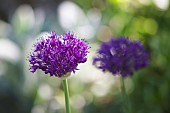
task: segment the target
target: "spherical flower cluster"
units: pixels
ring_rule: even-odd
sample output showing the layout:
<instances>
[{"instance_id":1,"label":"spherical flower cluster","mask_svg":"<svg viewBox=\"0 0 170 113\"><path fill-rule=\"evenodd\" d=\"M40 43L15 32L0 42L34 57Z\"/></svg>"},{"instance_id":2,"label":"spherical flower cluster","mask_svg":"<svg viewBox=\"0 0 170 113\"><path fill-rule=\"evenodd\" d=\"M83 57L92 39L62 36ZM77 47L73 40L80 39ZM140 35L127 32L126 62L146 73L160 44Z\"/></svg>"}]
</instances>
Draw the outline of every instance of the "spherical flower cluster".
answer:
<instances>
[{"instance_id":1,"label":"spherical flower cluster","mask_svg":"<svg viewBox=\"0 0 170 113\"><path fill-rule=\"evenodd\" d=\"M88 45L83 39L79 39L73 34L75 33L68 32L64 34L61 36L57 36L55 32L52 32L42 36L33 46L33 51L28 57L30 64L30 69L33 73L38 69L40 69L46 73L44 74L50 74L50 76L53 76L62 77L66 75L68 75L68 73L75 72L75 70L78 70L77 67L79 63L83 63L86 62L87 58L88 49Z\"/></svg>"},{"instance_id":2,"label":"spherical flower cluster","mask_svg":"<svg viewBox=\"0 0 170 113\"><path fill-rule=\"evenodd\" d=\"M101 44L100 48L96 57L94 58L93 63L97 68L102 69L102 71L108 71L112 73L113 74L117 74L123 76L121 77L131 76L137 70L144 67L148 64L148 55L143 45L138 41L132 41L127 38L126 38L120 37L122 38L111 38L109 42L105 42Z\"/></svg>"}]
</instances>

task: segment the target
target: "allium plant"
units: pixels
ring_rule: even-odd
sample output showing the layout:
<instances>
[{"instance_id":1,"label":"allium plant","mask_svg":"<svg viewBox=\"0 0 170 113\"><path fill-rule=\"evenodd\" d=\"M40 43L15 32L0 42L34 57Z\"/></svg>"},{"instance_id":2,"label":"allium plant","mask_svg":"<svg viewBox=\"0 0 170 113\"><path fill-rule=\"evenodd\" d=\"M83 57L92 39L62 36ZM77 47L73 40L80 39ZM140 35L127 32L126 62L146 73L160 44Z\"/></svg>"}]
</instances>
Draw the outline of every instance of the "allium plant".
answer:
<instances>
[{"instance_id":1,"label":"allium plant","mask_svg":"<svg viewBox=\"0 0 170 113\"><path fill-rule=\"evenodd\" d=\"M94 58L93 63L97 68L102 69L102 71L108 71L115 75L117 74L123 76L121 77L125 77L133 75L133 73L141 68L145 67L148 63L148 55L143 45L138 41L132 41L127 38L123 38L123 37L121 38L111 38L109 42L102 43L96 57Z\"/></svg>"},{"instance_id":2,"label":"allium plant","mask_svg":"<svg viewBox=\"0 0 170 113\"><path fill-rule=\"evenodd\" d=\"M63 84L65 93L66 107L66 112L68 113L72 112L70 111L69 102L69 97L67 81L66 77L70 76L70 73L75 71L78 70L77 67L79 63L83 63L86 62L87 58L88 48L88 44L82 39L78 39L74 33L68 32L67 32L60 36L56 35L56 33L55 32L51 32L39 38L37 42L33 45L33 50L28 57L28 58L30 65L30 71L34 73L35 71L39 69L43 71L44 71L45 74L50 74L50 76L55 76L63 79Z\"/></svg>"},{"instance_id":3,"label":"allium plant","mask_svg":"<svg viewBox=\"0 0 170 113\"><path fill-rule=\"evenodd\" d=\"M96 56L93 60L93 65L105 72L105 71L109 71L110 72L114 75L120 75L121 77L122 88L122 92L124 99L125 101L126 99L126 103L128 102L127 95L125 89L124 78L133 75L135 71L139 70L139 69L143 68L148 65L148 59L149 61L148 54L143 45L138 41L132 41L128 38L122 37L118 38L111 38L109 42L105 42L101 44ZM130 113L130 107L127 108L129 112Z\"/></svg>"}]
</instances>

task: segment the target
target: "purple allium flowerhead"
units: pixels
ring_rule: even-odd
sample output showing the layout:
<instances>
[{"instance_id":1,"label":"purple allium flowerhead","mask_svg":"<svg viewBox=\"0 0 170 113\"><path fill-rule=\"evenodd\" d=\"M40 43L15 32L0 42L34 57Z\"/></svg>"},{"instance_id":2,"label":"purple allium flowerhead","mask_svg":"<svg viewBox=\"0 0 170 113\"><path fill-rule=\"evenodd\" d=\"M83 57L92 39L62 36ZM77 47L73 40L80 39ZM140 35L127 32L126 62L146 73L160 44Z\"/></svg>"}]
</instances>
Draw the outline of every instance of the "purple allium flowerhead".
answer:
<instances>
[{"instance_id":1,"label":"purple allium flowerhead","mask_svg":"<svg viewBox=\"0 0 170 113\"><path fill-rule=\"evenodd\" d=\"M127 38L122 37L120 38L111 38L109 42L105 42L101 44L96 57L93 60L93 65L94 65L98 68L103 70L101 71L108 71L112 73L113 74L117 74L123 76L121 77L125 77L133 75L133 73L143 67L147 66L149 58L148 59L148 54L145 49L143 45L138 41L131 41L131 40Z\"/></svg>"},{"instance_id":2,"label":"purple allium flowerhead","mask_svg":"<svg viewBox=\"0 0 170 113\"><path fill-rule=\"evenodd\" d=\"M55 32L52 32L42 36L33 46L33 51L28 57L30 65L30 71L34 73L37 69L43 70L45 74L50 74L50 76L65 77L66 75L70 75L71 72L75 72L75 70L78 70L77 67L79 63L83 63L86 62L87 58L88 48L88 44L82 39L78 39L75 35L74 33L68 32L67 32L60 36L57 36Z\"/></svg>"}]
</instances>

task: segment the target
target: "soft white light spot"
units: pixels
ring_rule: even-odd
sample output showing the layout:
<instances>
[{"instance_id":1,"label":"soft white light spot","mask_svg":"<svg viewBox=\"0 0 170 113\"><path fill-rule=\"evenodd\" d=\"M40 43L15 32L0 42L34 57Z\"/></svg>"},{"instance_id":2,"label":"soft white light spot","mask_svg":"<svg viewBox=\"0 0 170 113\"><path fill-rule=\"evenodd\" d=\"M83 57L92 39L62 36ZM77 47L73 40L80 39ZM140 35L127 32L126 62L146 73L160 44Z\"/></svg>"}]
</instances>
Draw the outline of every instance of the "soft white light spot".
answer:
<instances>
[{"instance_id":1,"label":"soft white light spot","mask_svg":"<svg viewBox=\"0 0 170 113\"><path fill-rule=\"evenodd\" d=\"M151 2L151 0L138 0L141 4L145 5L149 5Z\"/></svg>"},{"instance_id":2,"label":"soft white light spot","mask_svg":"<svg viewBox=\"0 0 170 113\"><path fill-rule=\"evenodd\" d=\"M65 100L64 93L61 94L63 95L59 95L55 96L55 99L58 103L59 104L59 108L64 108L65 106Z\"/></svg>"},{"instance_id":3,"label":"soft white light spot","mask_svg":"<svg viewBox=\"0 0 170 113\"><path fill-rule=\"evenodd\" d=\"M169 0L153 0L153 1L157 7L163 10L164 10L168 9L169 5Z\"/></svg>"},{"instance_id":4,"label":"soft white light spot","mask_svg":"<svg viewBox=\"0 0 170 113\"><path fill-rule=\"evenodd\" d=\"M56 100L55 98L51 100L50 104L50 108L53 110L57 110L62 108Z\"/></svg>"},{"instance_id":5,"label":"soft white light spot","mask_svg":"<svg viewBox=\"0 0 170 113\"><path fill-rule=\"evenodd\" d=\"M7 39L0 39L0 58L4 59L11 62L17 62L20 58L20 53L21 55L19 47L13 42Z\"/></svg>"},{"instance_id":6,"label":"soft white light spot","mask_svg":"<svg viewBox=\"0 0 170 113\"><path fill-rule=\"evenodd\" d=\"M92 24L96 27L98 27L100 24L102 16L101 12L97 9L91 9L87 12L87 16L91 24Z\"/></svg>"},{"instance_id":7,"label":"soft white light spot","mask_svg":"<svg viewBox=\"0 0 170 113\"><path fill-rule=\"evenodd\" d=\"M11 29L11 28L10 24L7 23L1 20L0 21L0 36L5 37L6 37L8 33Z\"/></svg>"},{"instance_id":8,"label":"soft white light spot","mask_svg":"<svg viewBox=\"0 0 170 113\"><path fill-rule=\"evenodd\" d=\"M81 69L77 71L76 71L75 75L79 75L79 77L75 79L80 79L81 82L86 83L90 83L102 80L105 78L106 79L108 79L108 75L109 77L108 73L105 73L105 76L103 76L103 72L95 67L96 66L92 65L93 59L96 54L97 49L98 49L97 45L88 45L92 48L90 50L89 48L89 53L87 57L88 57L87 61L84 63L78 65L78 69ZM100 65L100 62L97 64ZM95 50L92 50L93 49Z\"/></svg>"},{"instance_id":9,"label":"soft white light spot","mask_svg":"<svg viewBox=\"0 0 170 113\"><path fill-rule=\"evenodd\" d=\"M109 91L111 87L111 84L109 83L110 82L105 80L105 82L102 81L98 81L94 84L93 85L91 88L91 92L92 91L94 95L99 96L105 96ZM113 81L113 83L114 83L114 82Z\"/></svg>"},{"instance_id":10,"label":"soft white light spot","mask_svg":"<svg viewBox=\"0 0 170 113\"><path fill-rule=\"evenodd\" d=\"M38 94L44 99L50 99L52 95L52 90L50 86L46 84L42 85L41 85L38 91Z\"/></svg>"},{"instance_id":11,"label":"soft white light spot","mask_svg":"<svg viewBox=\"0 0 170 113\"><path fill-rule=\"evenodd\" d=\"M90 12L89 17L90 19L88 19L88 18L81 8L74 3L69 1L66 1L62 3L61 2L60 7L59 5L57 12L58 10L58 15L57 15L59 19L59 21L64 30L67 30L75 32L77 34L83 38L89 39L93 37L95 35L95 31L96 31L98 25L101 18L101 14L100 13L96 11L96 13L96 15L94 10L93 13L94 11L94 15L93 17L91 13ZM91 21L90 23L89 20Z\"/></svg>"},{"instance_id":12,"label":"soft white light spot","mask_svg":"<svg viewBox=\"0 0 170 113\"><path fill-rule=\"evenodd\" d=\"M82 10L82 9L72 2L68 1L66 1L59 5L58 9L59 19L60 22L62 27L66 29L74 28L75 27L79 24L83 23L83 21L87 21L86 18L86 17L83 11ZM80 21L81 19L82 21L82 22Z\"/></svg>"},{"instance_id":13,"label":"soft white light spot","mask_svg":"<svg viewBox=\"0 0 170 113\"><path fill-rule=\"evenodd\" d=\"M22 5L17 9L16 14L17 19L19 19L19 26L20 24L19 28L20 27L23 29L32 29L35 23L35 19L34 12L31 6L27 5Z\"/></svg>"},{"instance_id":14,"label":"soft white light spot","mask_svg":"<svg viewBox=\"0 0 170 113\"><path fill-rule=\"evenodd\" d=\"M85 26L80 26L78 27L76 33L77 31L78 37L84 38L88 39L86 38L92 38L90 37L94 36L94 32L95 32L94 28L90 25L83 25Z\"/></svg>"},{"instance_id":15,"label":"soft white light spot","mask_svg":"<svg viewBox=\"0 0 170 113\"><path fill-rule=\"evenodd\" d=\"M32 113L45 113L45 110L43 106L37 106L33 107L33 108L31 112Z\"/></svg>"},{"instance_id":16,"label":"soft white light spot","mask_svg":"<svg viewBox=\"0 0 170 113\"><path fill-rule=\"evenodd\" d=\"M72 107L74 107L76 109L81 109L85 106L86 102L84 97L80 95L76 95L71 98L72 100Z\"/></svg>"}]
</instances>

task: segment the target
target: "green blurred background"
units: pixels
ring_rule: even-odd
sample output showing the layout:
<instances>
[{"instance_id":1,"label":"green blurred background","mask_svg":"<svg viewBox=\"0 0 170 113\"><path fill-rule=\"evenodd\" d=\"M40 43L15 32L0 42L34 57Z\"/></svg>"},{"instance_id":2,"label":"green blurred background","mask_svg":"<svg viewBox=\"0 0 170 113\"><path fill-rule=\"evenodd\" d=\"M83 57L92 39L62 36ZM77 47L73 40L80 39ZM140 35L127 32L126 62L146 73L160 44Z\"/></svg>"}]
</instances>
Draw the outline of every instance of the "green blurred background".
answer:
<instances>
[{"instance_id":1,"label":"green blurred background","mask_svg":"<svg viewBox=\"0 0 170 113\"><path fill-rule=\"evenodd\" d=\"M133 113L170 113L170 15L169 0L74 0L70 1L58 0L7 0L1 0L0 9L0 113L65 113L64 96L61 80L55 77L50 77L49 75L45 75L40 71L33 74L29 71L29 64L26 59L31 49L32 44L36 41L36 38L49 31L55 31L60 35L65 31L74 31L78 37L85 38L91 47L87 62L78 66L79 70L69 78L70 97L72 113L123 113L123 104L120 87L120 78L109 73L104 73L97 69L92 64L92 60L101 42L105 42L112 36L116 37L123 36L128 37L134 40L140 40L145 46L150 55L150 63L148 67L137 72L130 78L126 78L126 87Z\"/></svg>"}]
</instances>

